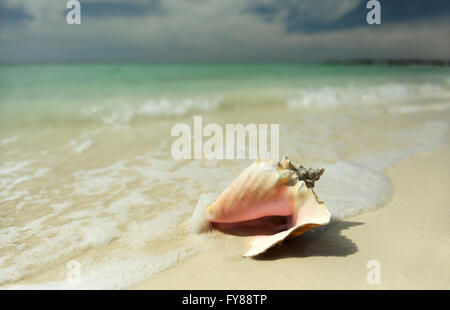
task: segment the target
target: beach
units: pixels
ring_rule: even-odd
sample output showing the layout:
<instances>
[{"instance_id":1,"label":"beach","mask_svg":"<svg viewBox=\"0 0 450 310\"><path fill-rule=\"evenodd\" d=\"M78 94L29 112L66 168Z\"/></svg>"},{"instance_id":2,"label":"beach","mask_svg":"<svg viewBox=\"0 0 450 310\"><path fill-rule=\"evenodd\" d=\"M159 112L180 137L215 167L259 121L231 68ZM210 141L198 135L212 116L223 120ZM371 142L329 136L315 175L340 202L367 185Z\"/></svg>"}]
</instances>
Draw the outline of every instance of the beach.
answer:
<instances>
[{"instance_id":1,"label":"beach","mask_svg":"<svg viewBox=\"0 0 450 310\"><path fill-rule=\"evenodd\" d=\"M240 237L232 237L213 244L199 254L172 269L163 272L131 288L134 289L259 289L448 289L450 284L450 271L448 267L448 258L450 254L450 246L448 241L449 225L449 217L448 210L450 178L448 173L450 149L448 146L436 152L421 155L408 159L389 169L388 174L393 184L394 192L388 203L376 210L331 223L321 232L313 232L285 242L257 259L241 258L243 243ZM367 263L372 260L379 260L381 273L380 284L367 284L366 277L368 272Z\"/></svg>"},{"instance_id":2,"label":"beach","mask_svg":"<svg viewBox=\"0 0 450 310\"><path fill-rule=\"evenodd\" d=\"M448 257L449 150L450 90L449 69L436 67L311 64L113 64L56 64L0 66L0 287L32 289L171 289L194 288L204 289L405 288L449 288ZM171 150L176 137L171 134L174 126L194 127L195 117L202 117L203 125L214 124L221 129L231 124L279 125L279 153L306 166L326 170L314 189L321 200L325 202L332 216L331 224L284 243L255 260L241 257L248 246L249 239L216 232L199 234L192 229L192 214L205 195L216 198L241 171L252 163L253 159L174 159ZM366 277L375 262L381 270L380 284L367 284ZM76 270L79 281L67 281Z\"/></svg>"}]
</instances>

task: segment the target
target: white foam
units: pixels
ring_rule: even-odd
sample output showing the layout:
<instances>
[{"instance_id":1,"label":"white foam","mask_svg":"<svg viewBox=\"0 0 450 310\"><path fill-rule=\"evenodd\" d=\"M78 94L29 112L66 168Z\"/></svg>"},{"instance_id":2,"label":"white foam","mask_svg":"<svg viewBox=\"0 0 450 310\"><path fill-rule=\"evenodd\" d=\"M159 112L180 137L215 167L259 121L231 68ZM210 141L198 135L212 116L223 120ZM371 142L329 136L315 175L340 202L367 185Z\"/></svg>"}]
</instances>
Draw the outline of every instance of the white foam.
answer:
<instances>
[{"instance_id":1,"label":"white foam","mask_svg":"<svg viewBox=\"0 0 450 310\"><path fill-rule=\"evenodd\" d=\"M325 201L330 212L335 219L340 219L355 215L364 210L371 210L386 203L391 193L390 184L389 179L380 172L355 164L347 162L339 162L335 164L327 164L323 165L326 171L316 186L316 190L321 200Z\"/></svg>"},{"instance_id":2,"label":"white foam","mask_svg":"<svg viewBox=\"0 0 450 310\"><path fill-rule=\"evenodd\" d=\"M46 282L37 284L15 285L6 287L6 289L27 289L31 290L38 289L119 289L129 287L143 281L152 275L173 266L187 257L195 253L194 249L188 247L184 247L180 249L174 250L158 255L144 255L140 254L130 258L124 259L112 258L106 263L99 266L94 266L84 265L81 261L81 271L80 282L75 284L62 280L63 281Z\"/></svg>"},{"instance_id":3,"label":"white foam","mask_svg":"<svg viewBox=\"0 0 450 310\"><path fill-rule=\"evenodd\" d=\"M0 141L0 146L2 146L13 143L19 140L19 136L12 136L14 137L5 138L1 140Z\"/></svg>"},{"instance_id":4,"label":"white foam","mask_svg":"<svg viewBox=\"0 0 450 310\"><path fill-rule=\"evenodd\" d=\"M416 100L433 98L450 99L450 90L445 86L438 84L427 84L423 85L407 84L390 84L384 84L369 86L358 86L352 85L335 87L329 86L324 86L316 88L301 89L295 97L286 100L286 105L290 108L317 108L321 109L328 108L337 108L344 105L376 105L391 104L398 105L407 100Z\"/></svg>"},{"instance_id":5,"label":"white foam","mask_svg":"<svg viewBox=\"0 0 450 310\"><path fill-rule=\"evenodd\" d=\"M76 152L80 154L84 152L93 145L93 141L88 139L81 142L76 146L72 149Z\"/></svg>"},{"instance_id":6,"label":"white foam","mask_svg":"<svg viewBox=\"0 0 450 310\"><path fill-rule=\"evenodd\" d=\"M0 168L0 175L14 175L18 172L24 171L26 167L30 165L33 161L31 160L26 160L28 161L18 162L13 162L11 161L3 163L5 164L1 167Z\"/></svg>"},{"instance_id":7,"label":"white foam","mask_svg":"<svg viewBox=\"0 0 450 310\"><path fill-rule=\"evenodd\" d=\"M87 196L100 195L109 192L113 185L119 185L119 190L123 189L126 184L134 180L135 178L131 176L122 176L121 173L126 170L126 164L129 162L121 160L107 167L103 168L88 170L79 170L74 173L75 181L72 185L73 189L72 196L87 195Z\"/></svg>"},{"instance_id":8,"label":"white foam","mask_svg":"<svg viewBox=\"0 0 450 310\"><path fill-rule=\"evenodd\" d=\"M65 201L67 202L53 203L52 202L49 206L53 208L56 211L60 211L69 208L73 205L73 202L69 201Z\"/></svg>"},{"instance_id":9,"label":"white foam","mask_svg":"<svg viewBox=\"0 0 450 310\"><path fill-rule=\"evenodd\" d=\"M409 104L394 106L389 108L390 111L394 113L398 113L407 114L411 113L428 112L432 112L449 110L450 108L450 103L431 103L427 104Z\"/></svg>"},{"instance_id":10,"label":"white foam","mask_svg":"<svg viewBox=\"0 0 450 310\"><path fill-rule=\"evenodd\" d=\"M102 123L111 125L122 124L129 124L133 119L141 117L148 117L153 118L157 117L180 116L193 112L200 112L217 110L221 106L222 96L214 96L209 98L192 98L188 97L182 98L158 98L150 99L142 103L136 103L106 104L102 106L82 107L82 117L92 119L99 119Z\"/></svg>"},{"instance_id":11,"label":"white foam","mask_svg":"<svg viewBox=\"0 0 450 310\"><path fill-rule=\"evenodd\" d=\"M220 96L215 98L207 99L197 99L191 98L173 99L163 98L159 100L152 100L147 102L139 107L137 111L137 115L156 116L185 115L189 112L194 111L204 111L217 110L219 106L221 101Z\"/></svg>"},{"instance_id":12,"label":"white foam","mask_svg":"<svg viewBox=\"0 0 450 310\"><path fill-rule=\"evenodd\" d=\"M192 173L199 170L200 164L195 161L179 168L179 163L171 161L155 159L148 155L140 157L149 166L133 166L127 161L119 161L108 166L90 170L78 170L74 175L75 179L68 189L72 188L71 201L48 202L54 212L33 219L19 227L10 227L6 230L0 230L2 247L10 246L31 237L35 240L32 247L24 246L8 253L2 257L0 272L0 284L10 281L16 281L45 271L50 266L60 266L73 259L79 260L84 265L81 288L123 288L143 280L149 276L173 265L195 252L196 247L195 236L190 236L180 231L180 218L188 216L193 208L193 204L178 205L176 197L166 196L154 201L147 193L163 181L179 195L196 195L202 188L187 188L180 179L192 177ZM170 237L182 235L190 241L184 246L157 254L152 253L147 250L149 242L170 243ZM19 287L28 289L35 288L74 288L64 281L59 281ZM133 215L133 210L146 210L145 213L155 216L148 219L141 219ZM91 204L81 199L98 195L107 195L102 200ZM91 258L104 247L108 248L107 254L100 261ZM36 203L36 198L24 192L23 197L24 202ZM205 176L205 182L209 177L217 183L225 177L216 173L212 176ZM127 182L136 181L140 181L142 185L132 189L126 187ZM58 225L45 224L50 218L54 223L56 217ZM214 188L214 182L210 182L206 189ZM163 207L163 211L153 212L158 208ZM180 173L172 172L178 166Z\"/></svg>"},{"instance_id":13,"label":"white foam","mask_svg":"<svg viewBox=\"0 0 450 310\"><path fill-rule=\"evenodd\" d=\"M17 186L32 180L41 178L46 176L50 170L49 168L33 168L29 166L33 163L33 160L26 160L17 162L11 161L5 162L0 168L0 203L10 201L14 201L27 196L29 194L27 190L17 190ZM18 204L17 208L20 209L22 205ZM36 195L36 202L40 197Z\"/></svg>"},{"instance_id":14,"label":"white foam","mask_svg":"<svg viewBox=\"0 0 450 310\"><path fill-rule=\"evenodd\" d=\"M206 218L206 208L210 205L216 200L220 193L210 193L206 194L201 194L198 200L197 205L192 215L189 219L188 223L190 227L190 231L194 233L201 233L209 230L210 226Z\"/></svg>"},{"instance_id":15,"label":"white foam","mask_svg":"<svg viewBox=\"0 0 450 310\"><path fill-rule=\"evenodd\" d=\"M37 273L49 265L60 264L73 259L79 260L82 265L81 283L76 287L64 281L48 282L35 285L12 286L13 288L32 289L44 288L71 289L104 289L123 288L142 281L151 275L174 265L195 252L196 245L195 236L188 237L192 239L188 246L184 246L158 254L153 254L146 250L147 243L159 239L163 240L180 234L177 224L181 216L187 215L185 209L172 209L159 212L155 218L141 222L130 222L129 204L148 206L150 201L138 191L126 197L113 202L107 207L100 203L88 209L71 212L64 217L73 219L55 227L42 225L51 215L41 217L21 227L10 227L5 230L0 230L1 247L15 245L18 239L32 237L45 240L28 249L17 249L19 253L10 253L1 258L3 262L14 257L14 264L1 267L0 274L0 283L8 281L16 281L24 277ZM116 246L112 247L106 256L99 260L87 257L77 258L77 254L84 253L110 244L116 241ZM122 231L118 228L121 223L128 223L126 231Z\"/></svg>"}]
</instances>

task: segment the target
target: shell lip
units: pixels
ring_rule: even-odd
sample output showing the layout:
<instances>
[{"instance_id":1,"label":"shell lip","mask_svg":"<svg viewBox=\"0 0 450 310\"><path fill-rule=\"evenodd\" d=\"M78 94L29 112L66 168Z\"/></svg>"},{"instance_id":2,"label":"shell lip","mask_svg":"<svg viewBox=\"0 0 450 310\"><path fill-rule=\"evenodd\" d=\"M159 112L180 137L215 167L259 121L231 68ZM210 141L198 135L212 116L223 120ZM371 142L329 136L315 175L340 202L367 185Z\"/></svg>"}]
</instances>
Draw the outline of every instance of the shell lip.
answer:
<instances>
[{"instance_id":1,"label":"shell lip","mask_svg":"<svg viewBox=\"0 0 450 310\"><path fill-rule=\"evenodd\" d=\"M255 257L261 255L265 253L274 246L283 242L284 240L296 237L311 229L323 226L328 224L330 222L329 218L327 222L321 223L307 223L299 225L292 227L287 230L282 231L276 234L268 236L256 236L251 247L247 251L242 257Z\"/></svg>"}]
</instances>

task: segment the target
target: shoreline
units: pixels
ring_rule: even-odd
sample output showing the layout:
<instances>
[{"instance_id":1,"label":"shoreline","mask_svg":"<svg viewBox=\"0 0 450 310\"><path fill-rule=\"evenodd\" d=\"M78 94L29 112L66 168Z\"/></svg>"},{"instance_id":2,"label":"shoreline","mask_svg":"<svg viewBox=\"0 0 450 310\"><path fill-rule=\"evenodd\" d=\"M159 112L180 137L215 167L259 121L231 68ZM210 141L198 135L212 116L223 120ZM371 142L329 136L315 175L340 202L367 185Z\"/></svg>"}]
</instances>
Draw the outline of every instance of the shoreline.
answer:
<instances>
[{"instance_id":1,"label":"shoreline","mask_svg":"<svg viewBox=\"0 0 450 310\"><path fill-rule=\"evenodd\" d=\"M450 197L448 189L450 185L450 165L448 161L450 154L450 147L446 145L436 151L420 154L404 160L386 170L393 187L392 196L387 204L372 211L368 211L346 219L332 222L321 231L315 231L285 242L257 259L244 258L240 255L247 244L245 238L223 235L217 232L211 233L216 242L209 242L195 255L167 270L163 271L132 287L129 289L448 289L450 285L450 271L446 268L450 254L450 247L447 239L450 221L447 208ZM376 260L380 263L381 284L368 284L366 280L367 273L372 269L366 268L370 260Z\"/></svg>"}]
</instances>

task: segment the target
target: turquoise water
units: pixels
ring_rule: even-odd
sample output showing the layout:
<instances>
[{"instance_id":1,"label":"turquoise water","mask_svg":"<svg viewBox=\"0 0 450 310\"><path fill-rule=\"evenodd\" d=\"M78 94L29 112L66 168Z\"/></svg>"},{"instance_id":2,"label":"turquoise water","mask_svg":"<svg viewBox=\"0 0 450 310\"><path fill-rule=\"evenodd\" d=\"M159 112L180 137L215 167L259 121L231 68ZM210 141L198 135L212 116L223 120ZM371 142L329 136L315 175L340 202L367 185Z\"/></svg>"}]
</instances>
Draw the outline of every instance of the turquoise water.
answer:
<instances>
[{"instance_id":1,"label":"turquoise water","mask_svg":"<svg viewBox=\"0 0 450 310\"><path fill-rule=\"evenodd\" d=\"M450 70L446 68L418 67L361 66L302 64L56 64L0 66L0 109L2 122L17 122L42 118L55 121L62 118L73 119L84 119L89 118L83 111L96 108L104 109L106 114L117 105L129 105L133 110L154 101L157 110L163 99L171 101L168 105L190 105L184 110L173 114L182 114L196 110L196 100L200 110L213 109L252 103L279 104L288 99L294 99L299 91L315 91L320 87L344 88L343 93L336 96L363 96L362 92L369 92L377 87L396 86L391 89L380 89L385 99L396 98L400 92L408 92L410 87L427 85L448 91L450 83ZM158 115L157 111L152 114L157 116L172 114L165 110ZM354 88L360 88L362 94L355 94ZM180 100L190 100L195 102L180 102ZM346 87L352 87L346 95ZM219 96L221 102L217 103Z\"/></svg>"},{"instance_id":2,"label":"turquoise water","mask_svg":"<svg viewBox=\"0 0 450 310\"><path fill-rule=\"evenodd\" d=\"M0 67L0 98L7 102L23 102L45 100L59 100L80 101L88 99L104 99L116 96L133 98L138 97L189 94L200 92L210 92L240 90L250 88L277 87L281 88L302 87L312 87L325 84L330 86L353 82L362 84L373 83L377 84L392 80L401 83L449 83L450 69L443 68L368 66L278 64L209 64L74 64L68 65L38 65L4 66Z\"/></svg>"}]
</instances>

